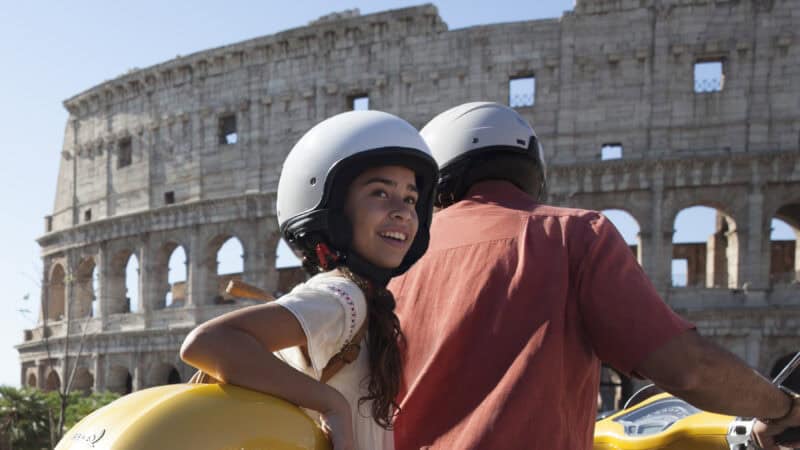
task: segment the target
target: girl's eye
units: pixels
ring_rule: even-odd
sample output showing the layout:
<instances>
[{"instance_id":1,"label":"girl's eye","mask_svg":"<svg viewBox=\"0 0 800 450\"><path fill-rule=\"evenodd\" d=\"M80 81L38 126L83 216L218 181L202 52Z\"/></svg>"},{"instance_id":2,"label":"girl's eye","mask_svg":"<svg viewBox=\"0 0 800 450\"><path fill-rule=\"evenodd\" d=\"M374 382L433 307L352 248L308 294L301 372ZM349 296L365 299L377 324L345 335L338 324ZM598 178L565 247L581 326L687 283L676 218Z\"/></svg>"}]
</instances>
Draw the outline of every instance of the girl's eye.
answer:
<instances>
[{"instance_id":1,"label":"girl's eye","mask_svg":"<svg viewBox=\"0 0 800 450\"><path fill-rule=\"evenodd\" d=\"M386 191L382 190L376 190L371 194L374 196L382 198L386 198L388 197L388 193Z\"/></svg>"},{"instance_id":2,"label":"girl's eye","mask_svg":"<svg viewBox=\"0 0 800 450\"><path fill-rule=\"evenodd\" d=\"M417 201L418 200L414 197L407 197L405 200L405 202L411 205L416 205Z\"/></svg>"}]
</instances>

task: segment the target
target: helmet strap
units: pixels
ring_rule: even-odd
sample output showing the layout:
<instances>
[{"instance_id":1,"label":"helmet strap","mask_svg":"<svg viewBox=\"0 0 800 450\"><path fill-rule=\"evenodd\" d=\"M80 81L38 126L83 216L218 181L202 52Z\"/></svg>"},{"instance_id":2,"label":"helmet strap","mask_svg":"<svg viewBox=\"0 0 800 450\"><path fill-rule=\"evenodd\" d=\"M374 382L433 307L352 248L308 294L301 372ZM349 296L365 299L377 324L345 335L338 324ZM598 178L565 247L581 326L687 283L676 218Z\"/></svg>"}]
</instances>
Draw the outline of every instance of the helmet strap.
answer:
<instances>
[{"instance_id":1,"label":"helmet strap","mask_svg":"<svg viewBox=\"0 0 800 450\"><path fill-rule=\"evenodd\" d=\"M343 264L354 273L362 277L363 277L381 287L385 287L393 275L394 269L389 269L381 268L371 263L353 251L348 249L344 263Z\"/></svg>"},{"instance_id":2,"label":"helmet strap","mask_svg":"<svg viewBox=\"0 0 800 450\"><path fill-rule=\"evenodd\" d=\"M337 262L341 259L340 255L336 252L331 251L327 244L321 242L316 244L315 249L316 256L321 268L325 271L329 270L334 267L335 267Z\"/></svg>"}]
</instances>

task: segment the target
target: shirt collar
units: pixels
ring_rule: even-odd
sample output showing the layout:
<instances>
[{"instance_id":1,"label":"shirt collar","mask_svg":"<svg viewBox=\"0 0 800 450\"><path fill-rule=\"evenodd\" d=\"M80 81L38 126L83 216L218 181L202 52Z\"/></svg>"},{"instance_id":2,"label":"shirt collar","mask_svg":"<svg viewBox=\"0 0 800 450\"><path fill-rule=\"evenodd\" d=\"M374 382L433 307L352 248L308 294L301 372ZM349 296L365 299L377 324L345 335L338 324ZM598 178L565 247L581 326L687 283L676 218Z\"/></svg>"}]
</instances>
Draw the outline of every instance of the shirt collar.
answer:
<instances>
[{"instance_id":1,"label":"shirt collar","mask_svg":"<svg viewBox=\"0 0 800 450\"><path fill-rule=\"evenodd\" d=\"M525 207L530 204L534 203L534 199L511 182L504 180L485 180L477 183L470 187L463 199L463 200L481 203L495 203L506 206L515 207Z\"/></svg>"}]
</instances>

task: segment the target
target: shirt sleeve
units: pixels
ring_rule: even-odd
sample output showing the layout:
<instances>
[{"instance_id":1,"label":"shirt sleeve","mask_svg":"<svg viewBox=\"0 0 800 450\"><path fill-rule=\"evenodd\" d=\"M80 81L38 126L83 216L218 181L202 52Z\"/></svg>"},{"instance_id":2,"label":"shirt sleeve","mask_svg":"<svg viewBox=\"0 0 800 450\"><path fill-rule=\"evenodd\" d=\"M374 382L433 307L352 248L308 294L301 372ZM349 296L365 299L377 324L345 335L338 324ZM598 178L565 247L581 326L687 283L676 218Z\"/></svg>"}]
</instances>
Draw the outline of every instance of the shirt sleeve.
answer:
<instances>
[{"instance_id":1,"label":"shirt sleeve","mask_svg":"<svg viewBox=\"0 0 800 450\"><path fill-rule=\"evenodd\" d=\"M330 359L339 352L356 333L366 317L366 302L362 292L353 282L344 278L331 276L317 276L305 283L296 287L292 292L275 301L291 312L299 322L306 336L308 353L312 368L318 379Z\"/></svg>"},{"instance_id":2,"label":"shirt sleeve","mask_svg":"<svg viewBox=\"0 0 800 450\"><path fill-rule=\"evenodd\" d=\"M630 249L616 229L605 216L599 214L591 222L588 251L579 268L579 300L582 319L591 345L599 358L619 370L630 375L649 354L670 340L694 326L679 316L662 300Z\"/></svg>"}]
</instances>

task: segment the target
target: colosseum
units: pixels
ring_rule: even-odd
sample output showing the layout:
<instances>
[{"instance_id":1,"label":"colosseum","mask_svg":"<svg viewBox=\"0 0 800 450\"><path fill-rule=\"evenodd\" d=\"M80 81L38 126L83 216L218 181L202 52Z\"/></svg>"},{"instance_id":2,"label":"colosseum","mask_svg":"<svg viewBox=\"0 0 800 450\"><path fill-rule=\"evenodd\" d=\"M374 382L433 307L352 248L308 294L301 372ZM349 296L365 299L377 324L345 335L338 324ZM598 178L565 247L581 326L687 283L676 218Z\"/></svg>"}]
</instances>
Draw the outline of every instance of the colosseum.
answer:
<instances>
[{"instance_id":1,"label":"colosseum","mask_svg":"<svg viewBox=\"0 0 800 450\"><path fill-rule=\"evenodd\" d=\"M324 118L349 109L366 107L392 112L419 126L446 108L465 101L491 100L510 104L533 123L544 146L548 164L551 204L628 212L640 226L632 249L668 305L697 324L700 330L767 374L800 347L799 253L794 240L771 241L771 223L778 218L800 234L800 2L793 0L577 0L574 9L559 18L498 24L449 30L432 4L360 16L357 10L325 16L303 27L181 57L107 81L63 102L68 112L54 206L42 238L42 311L37 327L28 331L19 346L22 384L51 390L73 378L73 389L128 391L187 379L191 372L176 355L183 338L194 325L251 302L221 294L220 285L237 277L271 292L283 291L303 277L296 268L275 268L276 248L280 240L275 217L275 194L282 160L302 133ZM673 243L677 214L698 205L716 209L716 229L704 243ZM242 271L219 274L217 252L230 239L242 244ZM170 281L168 263L176 251L185 254L186 281ZM629 388L630 382L609 371L603 390ZM132 260L139 266L134 296L124 274ZM687 264L686 280L677 283L670 268L677 259Z\"/></svg>"}]
</instances>

